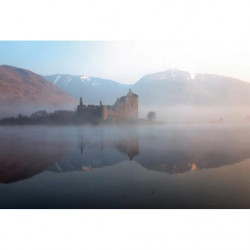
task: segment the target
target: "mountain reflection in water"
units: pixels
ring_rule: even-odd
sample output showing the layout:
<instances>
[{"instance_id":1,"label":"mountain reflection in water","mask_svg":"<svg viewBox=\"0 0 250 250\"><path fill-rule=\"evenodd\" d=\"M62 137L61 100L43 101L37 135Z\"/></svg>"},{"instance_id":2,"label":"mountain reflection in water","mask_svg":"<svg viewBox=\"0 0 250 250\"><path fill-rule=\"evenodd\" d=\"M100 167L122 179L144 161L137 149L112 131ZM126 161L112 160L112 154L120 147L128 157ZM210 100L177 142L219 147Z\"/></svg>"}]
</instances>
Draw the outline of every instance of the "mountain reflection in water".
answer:
<instances>
[{"instance_id":1,"label":"mountain reflection in water","mask_svg":"<svg viewBox=\"0 0 250 250\"><path fill-rule=\"evenodd\" d=\"M160 195L156 185L168 188L170 193L172 183L178 184L190 178L189 182L184 185L192 190L203 191L211 196L210 191L201 187L199 181L193 188L191 178L199 178L192 173L202 173L201 169L217 169L224 166L225 171L235 164L250 158L250 128L246 125L228 125L224 125L148 126L114 127L66 127L0 127L0 183L0 196L4 191L5 195L19 192L14 184L19 183L27 186L20 197L28 195L28 190L39 183L39 179L44 184L39 184L39 191L35 195L44 197L45 193L39 194L44 187L48 188L46 195L49 196L60 191L60 196L70 191L70 197L77 203L72 207L89 207L76 202L82 196L77 196L80 189L73 189L74 181L83 188L83 193L90 188L94 188L84 195L93 203L90 207L101 207L97 200L101 203L99 195L95 192L101 188L106 191L106 195L116 194L127 199L127 206L115 204L111 197L107 197L102 201L103 207L129 207L137 196L143 199L138 207L142 208L146 201L151 204L145 207L172 207L171 204L175 207L197 207L188 203L176 205L175 197L168 205L162 201L167 198L163 195L157 200L163 202L157 205L153 201L149 202L150 196L145 197L140 194L135 195L130 188L136 188L137 192L146 185L150 186L149 194L155 196ZM222 176L215 173L215 178L209 181L212 185L216 180L219 184ZM163 179L179 174L177 178L167 182ZM224 177L228 176L233 180L233 176L225 172ZM161 181L156 181L156 172ZM69 190L67 185L71 185L73 190ZM241 191L247 187L241 186ZM202 208L209 206L203 204ZM0 207L5 207L1 202ZM86 181L80 182L81 178ZM184 197L181 202L188 198ZM239 178L243 178L239 173ZM49 203L45 207L50 207Z\"/></svg>"},{"instance_id":2,"label":"mountain reflection in water","mask_svg":"<svg viewBox=\"0 0 250 250\"><path fill-rule=\"evenodd\" d=\"M97 168L113 165L125 160L135 161L145 168L151 170L165 172L171 174L176 174L208 168L214 168L239 162L250 157L250 141L244 132L244 128L236 133L229 127L223 128L219 126L208 129L201 129L188 126L184 129L180 127L173 128L160 127L148 127L140 129L136 127L126 128L117 128L113 127L95 128L87 127L87 129L70 127L69 129L78 133L73 133L73 138L66 134L68 128L42 128L45 134L40 133L38 128L30 127L30 130L25 128L17 129L13 132L10 127L7 133L2 133L0 137L1 141L0 152L0 182L7 183L29 178L46 170L60 173L71 171L85 171ZM97 129L98 135L94 134Z\"/></svg>"}]
</instances>

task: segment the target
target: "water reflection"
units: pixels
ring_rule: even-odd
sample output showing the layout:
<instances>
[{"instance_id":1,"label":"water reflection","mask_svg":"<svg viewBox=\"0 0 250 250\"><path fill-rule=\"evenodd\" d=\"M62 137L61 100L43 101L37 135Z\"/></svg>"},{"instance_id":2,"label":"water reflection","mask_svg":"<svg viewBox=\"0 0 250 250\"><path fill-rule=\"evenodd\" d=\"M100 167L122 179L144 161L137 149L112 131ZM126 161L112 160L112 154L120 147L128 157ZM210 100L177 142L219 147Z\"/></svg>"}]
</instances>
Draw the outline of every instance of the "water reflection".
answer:
<instances>
[{"instance_id":1,"label":"water reflection","mask_svg":"<svg viewBox=\"0 0 250 250\"><path fill-rule=\"evenodd\" d=\"M63 145L57 141L53 141L48 138L31 138L24 135L16 134L5 134L1 134L0 139L1 143L0 148L0 183L9 183L14 182L25 179L30 178L44 171L51 165L69 153L70 149L65 144Z\"/></svg>"},{"instance_id":2,"label":"water reflection","mask_svg":"<svg viewBox=\"0 0 250 250\"><path fill-rule=\"evenodd\" d=\"M21 130L17 128L14 132L10 130L0 136L1 143L0 148L0 183L10 183L29 178L46 170L51 172L60 173L75 171L86 171L114 165L120 162L128 160L138 163L143 167L149 170L164 172L171 174L177 174L211 168L215 168L239 162L250 157L250 143L248 129L244 127L240 129L232 127L224 128L181 128L175 127L147 128L86 128L77 129L72 127L60 129L54 128L30 129Z\"/></svg>"},{"instance_id":3,"label":"water reflection","mask_svg":"<svg viewBox=\"0 0 250 250\"><path fill-rule=\"evenodd\" d=\"M86 138L84 141L83 135L79 136L78 148L72 149L71 153L51 166L48 171L58 172L59 173L63 172L76 171L87 171L93 168L97 168L114 165L115 164L128 159L131 161L139 154L139 140L138 133L134 133L126 134L126 137L120 138L109 138L101 139L98 143L93 143Z\"/></svg>"},{"instance_id":4,"label":"water reflection","mask_svg":"<svg viewBox=\"0 0 250 250\"><path fill-rule=\"evenodd\" d=\"M127 154L130 160L133 160L134 157L138 155L139 155L139 142L138 135L135 137L131 137L121 140L118 141L115 145L115 146L121 153L126 154Z\"/></svg>"}]
</instances>

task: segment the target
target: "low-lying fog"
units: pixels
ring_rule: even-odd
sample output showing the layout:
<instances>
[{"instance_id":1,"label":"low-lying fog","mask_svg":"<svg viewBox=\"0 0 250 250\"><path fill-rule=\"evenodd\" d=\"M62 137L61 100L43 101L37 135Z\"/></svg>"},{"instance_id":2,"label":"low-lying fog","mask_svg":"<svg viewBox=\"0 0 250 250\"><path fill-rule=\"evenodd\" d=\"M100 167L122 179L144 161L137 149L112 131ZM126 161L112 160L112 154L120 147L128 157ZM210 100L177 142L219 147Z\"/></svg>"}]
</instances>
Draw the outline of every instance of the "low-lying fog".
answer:
<instances>
[{"instance_id":1,"label":"low-lying fog","mask_svg":"<svg viewBox=\"0 0 250 250\"><path fill-rule=\"evenodd\" d=\"M168 122L173 123L188 123L205 122L203 123L212 122L248 122L250 119L250 106L233 106L229 107L203 106L170 106L166 107L156 106L145 106L139 108L139 117L143 119L147 117L147 113L150 111L156 111L156 120Z\"/></svg>"},{"instance_id":2,"label":"low-lying fog","mask_svg":"<svg viewBox=\"0 0 250 250\"><path fill-rule=\"evenodd\" d=\"M179 105L162 107L163 106L154 106L139 106L139 119L146 119L149 111L156 111L156 120L161 121L172 123L196 123L231 122L250 122L250 106L229 106L225 107L207 106L183 106ZM75 110L76 107L69 105L59 106L34 105L30 105L1 105L0 110L0 119L13 116L14 118L19 114L29 115L39 110L46 110L47 112L51 112L62 109L67 110Z\"/></svg>"}]
</instances>

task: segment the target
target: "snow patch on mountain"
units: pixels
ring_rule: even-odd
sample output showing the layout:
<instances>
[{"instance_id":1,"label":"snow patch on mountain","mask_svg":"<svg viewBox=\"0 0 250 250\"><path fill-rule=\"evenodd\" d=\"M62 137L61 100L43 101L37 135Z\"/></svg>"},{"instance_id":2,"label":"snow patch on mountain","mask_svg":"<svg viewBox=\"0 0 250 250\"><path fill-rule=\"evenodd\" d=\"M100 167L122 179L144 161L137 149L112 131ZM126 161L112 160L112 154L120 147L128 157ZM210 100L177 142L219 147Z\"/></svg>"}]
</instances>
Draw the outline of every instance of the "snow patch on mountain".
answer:
<instances>
[{"instance_id":1,"label":"snow patch on mountain","mask_svg":"<svg viewBox=\"0 0 250 250\"><path fill-rule=\"evenodd\" d=\"M80 77L81 81L85 81L85 80L89 81L90 79L90 77L85 75L81 76Z\"/></svg>"},{"instance_id":2,"label":"snow patch on mountain","mask_svg":"<svg viewBox=\"0 0 250 250\"><path fill-rule=\"evenodd\" d=\"M55 80L54 80L53 84L56 85L57 81L58 82L61 77L60 75L57 75Z\"/></svg>"},{"instance_id":3,"label":"snow patch on mountain","mask_svg":"<svg viewBox=\"0 0 250 250\"><path fill-rule=\"evenodd\" d=\"M72 79L72 77L71 76L67 76L65 82L64 81L64 86L67 87Z\"/></svg>"}]
</instances>

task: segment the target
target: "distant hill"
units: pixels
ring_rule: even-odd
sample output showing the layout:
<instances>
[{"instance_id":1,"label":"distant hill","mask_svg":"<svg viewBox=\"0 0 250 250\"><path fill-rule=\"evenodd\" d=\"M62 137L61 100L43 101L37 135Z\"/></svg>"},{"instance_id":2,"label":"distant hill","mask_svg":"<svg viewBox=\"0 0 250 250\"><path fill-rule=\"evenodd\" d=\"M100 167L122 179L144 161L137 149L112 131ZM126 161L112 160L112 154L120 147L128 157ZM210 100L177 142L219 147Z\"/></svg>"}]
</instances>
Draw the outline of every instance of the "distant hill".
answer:
<instances>
[{"instance_id":1,"label":"distant hill","mask_svg":"<svg viewBox=\"0 0 250 250\"><path fill-rule=\"evenodd\" d=\"M250 105L250 84L237 79L221 76L209 74L193 74L188 72L177 70L168 70L144 76L139 81L134 84L133 89L140 97L140 103L143 105L165 105L169 106L176 105L193 105L197 106L204 105L228 106L239 105Z\"/></svg>"},{"instance_id":2,"label":"distant hill","mask_svg":"<svg viewBox=\"0 0 250 250\"><path fill-rule=\"evenodd\" d=\"M76 100L71 96L55 86L45 79L39 75L27 70L11 66L3 65L0 68L0 110L1 114L0 115L25 111L34 111L41 108L52 109L57 109L68 106L75 106Z\"/></svg>"},{"instance_id":3,"label":"distant hill","mask_svg":"<svg viewBox=\"0 0 250 250\"><path fill-rule=\"evenodd\" d=\"M52 83L67 93L78 99L82 97L84 102L88 104L99 104L100 100L105 104L113 104L116 100L116 98L125 95L129 89L129 85L125 85L112 80L93 77L83 75L79 76L64 74L58 74L54 75L44 76L44 78Z\"/></svg>"}]
</instances>

